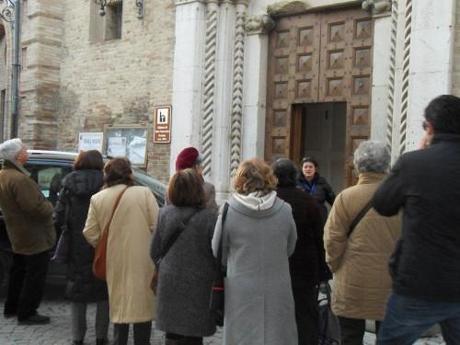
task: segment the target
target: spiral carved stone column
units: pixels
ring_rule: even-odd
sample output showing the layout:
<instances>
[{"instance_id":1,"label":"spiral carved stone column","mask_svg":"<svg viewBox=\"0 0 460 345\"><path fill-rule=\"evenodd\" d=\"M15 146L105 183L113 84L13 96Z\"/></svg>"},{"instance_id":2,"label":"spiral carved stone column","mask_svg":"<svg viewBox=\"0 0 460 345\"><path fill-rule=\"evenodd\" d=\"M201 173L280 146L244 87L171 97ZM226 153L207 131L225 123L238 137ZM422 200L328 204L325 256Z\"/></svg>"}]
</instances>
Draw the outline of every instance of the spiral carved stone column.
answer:
<instances>
[{"instance_id":1,"label":"spiral carved stone column","mask_svg":"<svg viewBox=\"0 0 460 345\"><path fill-rule=\"evenodd\" d=\"M407 133L408 105L409 107L409 92L410 70L410 53L411 41L412 19L412 0L406 0L405 18L404 35L404 42L403 63L402 78L401 101L401 106L400 111L401 115L400 122L400 145L399 150L400 154L404 153L406 149Z\"/></svg>"},{"instance_id":2,"label":"spiral carved stone column","mask_svg":"<svg viewBox=\"0 0 460 345\"><path fill-rule=\"evenodd\" d=\"M395 89L396 67L396 58L397 36L398 16L398 12L397 1L393 1L392 8L391 16L390 57L390 68L388 84L388 104L387 108L386 131L386 141L388 149L391 151L392 144L393 140L393 126L395 98Z\"/></svg>"},{"instance_id":3,"label":"spiral carved stone column","mask_svg":"<svg viewBox=\"0 0 460 345\"><path fill-rule=\"evenodd\" d=\"M209 1L207 7L207 16L205 44L205 54L203 92L203 111L201 139L201 147L203 158L203 174L208 176L211 172L212 146L214 126L215 100L216 65L217 31L218 17L218 5L217 1Z\"/></svg>"},{"instance_id":4,"label":"spiral carved stone column","mask_svg":"<svg viewBox=\"0 0 460 345\"><path fill-rule=\"evenodd\" d=\"M237 4L235 30L234 53L233 76L232 102L231 125L231 146L230 161L231 175L233 177L241 161L242 124L243 100L244 59L245 37L246 4Z\"/></svg>"}]
</instances>

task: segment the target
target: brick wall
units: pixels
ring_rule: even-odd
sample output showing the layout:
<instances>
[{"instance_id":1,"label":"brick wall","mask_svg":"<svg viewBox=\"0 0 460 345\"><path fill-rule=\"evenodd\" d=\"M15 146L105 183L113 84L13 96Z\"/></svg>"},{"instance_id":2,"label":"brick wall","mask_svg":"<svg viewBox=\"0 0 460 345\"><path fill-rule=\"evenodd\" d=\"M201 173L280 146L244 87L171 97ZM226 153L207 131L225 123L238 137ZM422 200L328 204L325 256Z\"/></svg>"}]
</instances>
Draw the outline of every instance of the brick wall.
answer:
<instances>
[{"instance_id":1,"label":"brick wall","mask_svg":"<svg viewBox=\"0 0 460 345\"><path fill-rule=\"evenodd\" d=\"M141 124L149 126L151 135L154 106L171 104L174 37L174 21L175 17L173 1L157 0L145 1L144 19L138 19L134 0L124 0L123 7L122 38L109 41L90 43L90 31L91 11L92 1L65 0L64 33L61 70L58 119L58 141L57 145L58 149L75 150L77 146L77 136L79 131L102 131L106 125ZM153 144L150 134L148 148L148 171L158 178L167 181L169 173L169 145Z\"/></svg>"},{"instance_id":2,"label":"brick wall","mask_svg":"<svg viewBox=\"0 0 460 345\"><path fill-rule=\"evenodd\" d=\"M122 39L94 43L90 41L90 23L95 17L91 7L95 5L92 0L29 0L22 40L23 47L27 47L27 64L21 76L22 114L20 122L20 134L31 147L75 151L78 145L78 133L85 131L103 131L106 125L145 125L149 127L148 152L148 172L166 182L169 175L170 146L152 143L152 120L155 106L171 104L175 9L173 1L157 0L146 0L144 18L138 20L135 0L123 0Z\"/></svg>"}]
</instances>

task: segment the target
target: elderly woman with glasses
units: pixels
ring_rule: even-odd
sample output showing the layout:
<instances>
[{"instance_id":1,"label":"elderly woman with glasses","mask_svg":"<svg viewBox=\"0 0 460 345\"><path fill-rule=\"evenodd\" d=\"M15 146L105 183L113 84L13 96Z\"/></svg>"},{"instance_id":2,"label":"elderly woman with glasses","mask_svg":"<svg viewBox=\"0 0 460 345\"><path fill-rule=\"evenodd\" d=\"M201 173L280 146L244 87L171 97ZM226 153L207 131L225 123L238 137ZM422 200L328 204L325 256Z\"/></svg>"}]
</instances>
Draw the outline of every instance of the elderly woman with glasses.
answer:
<instances>
[{"instance_id":1,"label":"elderly woman with glasses","mask_svg":"<svg viewBox=\"0 0 460 345\"><path fill-rule=\"evenodd\" d=\"M388 263L400 234L400 220L398 216L388 218L380 215L370 207L370 201L389 168L390 160L390 155L386 147L383 143L372 141L364 141L357 149L354 154L354 166L359 175L357 184L344 190L337 196L325 226L324 240L326 252L326 261L334 275L334 287L332 299L332 306L334 313L339 317L343 345L362 345L365 328L365 320L375 320L377 329L384 316L385 304L391 290L391 280L388 270ZM354 230L350 233L352 223L356 224Z\"/></svg>"}]
</instances>

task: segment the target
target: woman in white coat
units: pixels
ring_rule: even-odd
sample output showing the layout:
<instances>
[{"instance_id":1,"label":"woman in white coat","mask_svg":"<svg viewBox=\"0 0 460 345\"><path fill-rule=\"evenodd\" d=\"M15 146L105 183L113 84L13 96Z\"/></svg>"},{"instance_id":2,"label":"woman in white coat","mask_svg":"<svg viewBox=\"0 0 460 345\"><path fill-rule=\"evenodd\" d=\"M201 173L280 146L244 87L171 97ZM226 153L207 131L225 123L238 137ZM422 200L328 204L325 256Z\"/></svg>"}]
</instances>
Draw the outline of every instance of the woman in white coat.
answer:
<instances>
[{"instance_id":1,"label":"woman in white coat","mask_svg":"<svg viewBox=\"0 0 460 345\"><path fill-rule=\"evenodd\" d=\"M152 235L157 222L158 210L158 205L151 191L146 187L134 186L130 161L124 158L116 158L109 161L104 168L104 189L92 197L83 235L91 245L96 246L112 213L116 199L124 191L114 215L110 226L107 245L107 282L109 294L110 318L114 325L115 345L126 345L128 340L129 324L133 324L135 345L150 345L151 323L154 312L154 297L150 284L154 269L149 253L149 247Z\"/></svg>"}]
</instances>

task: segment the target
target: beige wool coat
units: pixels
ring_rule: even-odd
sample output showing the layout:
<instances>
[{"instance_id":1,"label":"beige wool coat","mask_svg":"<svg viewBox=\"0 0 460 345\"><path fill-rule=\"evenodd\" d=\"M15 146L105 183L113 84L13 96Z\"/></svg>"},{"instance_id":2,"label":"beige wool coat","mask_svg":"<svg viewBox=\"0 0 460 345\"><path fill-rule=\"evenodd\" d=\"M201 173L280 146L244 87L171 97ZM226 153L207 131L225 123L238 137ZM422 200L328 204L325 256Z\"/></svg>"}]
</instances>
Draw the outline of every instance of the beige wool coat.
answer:
<instances>
[{"instance_id":1,"label":"beige wool coat","mask_svg":"<svg viewBox=\"0 0 460 345\"><path fill-rule=\"evenodd\" d=\"M326 253L326 261L334 275L332 302L332 309L336 315L350 318L376 320L383 320L386 302L391 290L391 280L388 268L388 263L400 234L401 225L399 215L389 218L381 216L372 208L357 225L349 239L347 235L350 225L357 214L361 211L371 198L385 175L373 173L361 173L357 185L346 189L337 196L325 226L324 237L324 242Z\"/></svg>"},{"instance_id":2,"label":"beige wool coat","mask_svg":"<svg viewBox=\"0 0 460 345\"><path fill-rule=\"evenodd\" d=\"M158 214L158 205L152 193L147 187L133 186L128 188L122 197L113 218L109 231L107 250L107 282L109 294L110 318L113 323L133 323L146 322L152 320L154 315L154 296L150 286L151 279L154 271L154 266L149 254L151 238L156 226ZM116 199L126 185L117 185L103 190L92 196L86 224L83 233L90 245L96 246L103 230L111 215Z\"/></svg>"}]
</instances>

